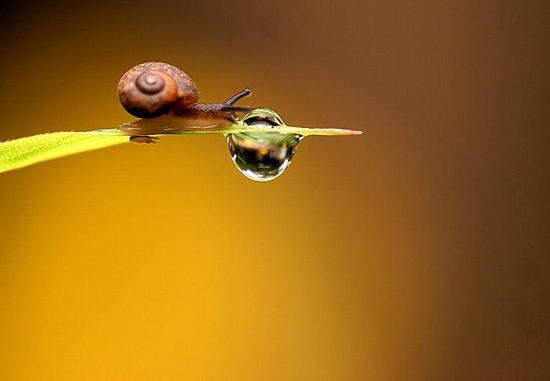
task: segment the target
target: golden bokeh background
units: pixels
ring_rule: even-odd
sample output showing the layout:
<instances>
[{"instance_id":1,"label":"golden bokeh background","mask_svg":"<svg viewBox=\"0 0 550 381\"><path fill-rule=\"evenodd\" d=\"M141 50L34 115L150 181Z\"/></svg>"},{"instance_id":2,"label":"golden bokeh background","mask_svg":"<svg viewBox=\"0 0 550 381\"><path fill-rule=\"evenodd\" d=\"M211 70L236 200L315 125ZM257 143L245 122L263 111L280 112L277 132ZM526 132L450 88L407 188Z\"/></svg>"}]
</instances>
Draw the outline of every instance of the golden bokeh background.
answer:
<instances>
[{"instance_id":1,"label":"golden bokeh background","mask_svg":"<svg viewBox=\"0 0 550 381\"><path fill-rule=\"evenodd\" d=\"M244 103L274 108L289 124L363 129L364 136L343 138L311 137L302 142L290 169L271 183L253 183L236 171L222 136L166 137L154 146L124 145L57 160L0 175L0 380L344 380L549 379L548 268L548 27L546 2L485 1L276 1L237 0L232 2L145 1L103 2L20 2L2 5L0 111L2 115L1 140L50 131L108 128L130 119L116 100L116 81L125 70L139 62L158 59L180 66L198 83L202 102L218 101L249 85L255 93Z\"/></svg>"}]
</instances>

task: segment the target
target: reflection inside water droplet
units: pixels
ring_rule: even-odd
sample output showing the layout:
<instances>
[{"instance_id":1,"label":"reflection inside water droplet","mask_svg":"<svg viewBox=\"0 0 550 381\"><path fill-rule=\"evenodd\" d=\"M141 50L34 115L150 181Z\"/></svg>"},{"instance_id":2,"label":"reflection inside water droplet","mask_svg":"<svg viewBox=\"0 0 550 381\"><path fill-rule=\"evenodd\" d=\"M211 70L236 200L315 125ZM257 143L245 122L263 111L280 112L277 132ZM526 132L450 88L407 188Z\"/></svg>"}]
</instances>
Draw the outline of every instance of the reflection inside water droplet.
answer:
<instances>
[{"instance_id":1,"label":"reflection inside water droplet","mask_svg":"<svg viewBox=\"0 0 550 381\"><path fill-rule=\"evenodd\" d=\"M240 171L249 178L256 181L267 181L272 180L279 176L289 165L296 150L297 145L303 136L292 134L286 134L275 132L260 132L246 133L228 134L227 140L232 159Z\"/></svg>"},{"instance_id":2,"label":"reflection inside water droplet","mask_svg":"<svg viewBox=\"0 0 550 381\"><path fill-rule=\"evenodd\" d=\"M249 178L256 181L270 181L282 174L284 170L288 167L296 150L297 145L303 137L300 135L276 132L276 127L284 124L276 113L267 109L256 109L243 118L243 124L249 126L265 128L267 131L256 132L241 132L227 135L227 140L232 159L240 171Z\"/></svg>"}]
</instances>

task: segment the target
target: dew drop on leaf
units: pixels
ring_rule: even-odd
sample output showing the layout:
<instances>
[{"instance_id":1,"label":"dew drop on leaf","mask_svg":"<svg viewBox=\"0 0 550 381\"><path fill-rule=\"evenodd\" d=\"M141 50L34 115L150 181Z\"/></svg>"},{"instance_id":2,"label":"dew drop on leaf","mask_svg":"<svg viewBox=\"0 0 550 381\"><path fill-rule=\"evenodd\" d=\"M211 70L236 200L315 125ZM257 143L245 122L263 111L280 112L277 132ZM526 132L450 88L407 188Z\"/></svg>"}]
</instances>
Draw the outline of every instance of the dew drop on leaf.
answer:
<instances>
[{"instance_id":1,"label":"dew drop on leaf","mask_svg":"<svg viewBox=\"0 0 550 381\"><path fill-rule=\"evenodd\" d=\"M227 137L230 153L233 161L241 172L250 179L263 182L272 180L282 174L289 165L296 150L297 145L302 138L300 135L279 133L277 132L256 132L252 133L241 133L229 134Z\"/></svg>"},{"instance_id":2,"label":"dew drop on leaf","mask_svg":"<svg viewBox=\"0 0 550 381\"><path fill-rule=\"evenodd\" d=\"M290 164L298 144L303 139L302 135L276 132L276 127L283 124L278 116L270 110L264 110L270 113L266 115L250 114L242 120L245 125L257 127L265 127L266 131L242 132L227 135L227 140L231 156L233 161L239 170L247 177L255 181L263 182L272 180L281 175Z\"/></svg>"}]
</instances>

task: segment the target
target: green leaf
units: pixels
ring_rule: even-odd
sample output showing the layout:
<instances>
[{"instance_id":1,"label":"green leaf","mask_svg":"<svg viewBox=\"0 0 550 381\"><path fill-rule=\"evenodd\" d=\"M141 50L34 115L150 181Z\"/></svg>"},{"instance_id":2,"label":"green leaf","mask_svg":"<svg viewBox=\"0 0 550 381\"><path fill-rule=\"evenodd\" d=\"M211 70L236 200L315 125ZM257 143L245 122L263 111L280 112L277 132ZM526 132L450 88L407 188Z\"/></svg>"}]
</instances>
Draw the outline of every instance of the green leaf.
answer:
<instances>
[{"instance_id":1,"label":"green leaf","mask_svg":"<svg viewBox=\"0 0 550 381\"><path fill-rule=\"evenodd\" d=\"M162 136L192 134L221 134L225 136L229 134L243 132L252 133L257 132L262 133L273 132L306 136L318 135L331 136L358 135L362 131L328 128L312 128L287 126L273 110L259 108L251 111L241 120L234 124L224 119L214 120L197 119L167 115L152 119L143 119L123 124L117 128L80 132L55 132L32 136L0 143L0 173L20 168L44 161L78 153L129 142L131 136ZM256 117L258 116L275 118L279 124L275 126L263 125L249 125L245 123L247 117Z\"/></svg>"},{"instance_id":2,"label":"green leaf","mask_svg":"<svg viewBox=\"0 0 550 381\"><path fill-rule=\"evenodd\" d=\"M0 143L0 173L31 165L36 163L61 157L73 154L97 149L128 142L130 136L122 134L119 130L114 129L112 130L103 130L83 132L57 132L38 135L22 138Z\"/></svg>"},{"instance_id":3,"label":"green leaf","mask_svg":"<svg viewBox=\"0 0 550 381\"><path fill-rule=\"evenodd\" d=\"M289 126L280 120L281 125L265 127L267 126L248 125L243 122L248 116L257 113L278 115L268 109L255 109L238 122L233 124L223 120L202 120L173 116L163 116L152 119L142 119L120 125L119 130L124 131L129 134L156 136L190 134L221 134L226 135L231 133L248 132L264 132L269 131L282 133L297 134L304 136L345 136L362 134L362 131L332 128L319 128L297 127Z\"/></svg>"}]
</instances>

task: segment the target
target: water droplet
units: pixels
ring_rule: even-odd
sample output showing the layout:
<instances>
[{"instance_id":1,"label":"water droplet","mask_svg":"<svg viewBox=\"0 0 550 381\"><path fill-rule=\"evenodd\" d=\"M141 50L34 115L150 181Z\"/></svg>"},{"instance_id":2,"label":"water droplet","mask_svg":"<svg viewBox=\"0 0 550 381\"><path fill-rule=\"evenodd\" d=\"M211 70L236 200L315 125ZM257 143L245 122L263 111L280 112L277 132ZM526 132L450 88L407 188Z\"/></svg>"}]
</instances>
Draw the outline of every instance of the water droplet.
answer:
<instances>
[{"instance_id":1,"label":"water droplet","mask_svg":"<svg viewBox=\"0 0 550 381\"><path fill-rule=\"evenodd\" d=\"M266 132L241 132L227 135L227 140L232 159L239 170L247 177L253 180L263 182L272 180L281 175L290 164L298 144L303 137L300 135L276 132L276 126L284 124L278 116L273 111L263 109L267 113L262 114L254 111L242 119L245 125L257 127L266 127Z\"/></svg>"},{"instance_id":2,"label":"water droplet","mask_svg":"<svg viewBox=\"0 0 550 381\"><path fill-rule=\"evenodd\" d=\"M279 132L262 132L246 133L229 134L227 137L229 148L233 161L241 172L247 177L256 181L270 181L282 174L289 165L296 150L297 145L302 138L300 135L277 133Z\"/></svg>"}]
</instances>

